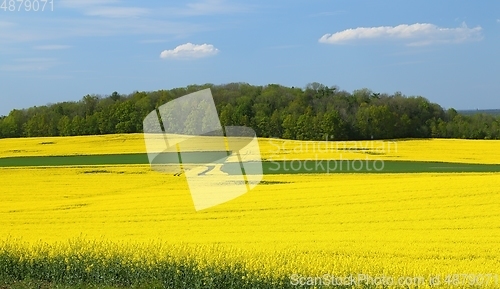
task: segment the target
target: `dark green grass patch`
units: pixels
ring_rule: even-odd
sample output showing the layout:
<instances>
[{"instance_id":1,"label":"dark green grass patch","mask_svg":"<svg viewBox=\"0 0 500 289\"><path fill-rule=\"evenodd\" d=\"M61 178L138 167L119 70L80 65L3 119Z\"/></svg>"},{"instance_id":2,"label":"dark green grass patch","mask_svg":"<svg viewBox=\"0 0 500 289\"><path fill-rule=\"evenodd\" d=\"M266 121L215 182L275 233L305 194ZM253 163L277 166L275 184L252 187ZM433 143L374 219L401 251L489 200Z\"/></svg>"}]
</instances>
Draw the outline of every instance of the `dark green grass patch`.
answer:
<instances>
[{"instance_id":1,"label":"dark green grass patch","mask_svg":"<svg viewBox=\"0 0 500 289\"><path fill-rule=\"evenodd\" d=\"M149 164L148 155L144 153L136 153L132 154L116 154L94 155L51 156L40 156L12 157L0 158L0 167L12 167L35 166L71 166L94 165L138 165ZM210 163L227 157L228 153L225 151L216 151L212 152L186 152L182 154L182 162L187 164L190 163ZM176 152L169 152L167 153L162 153L155 157L154 163L161 164L178 163L179 157Z\"/></svg>"},{"instance_id":2,"label":"dark green grass patch","mask_svg":"<svg viewBox=\"0 0 500 289\"><path fill-rule=\"evenodd\" d=\"M451 163L437 162L392 161L373 161L359 160L355 161L339 160L295 160L289 161L262 162L263 174L294 174L325 173L323 174L334 173L450 173L473 172L500 172L500 165ZM230 174L237 174L239 171L239 164L235 163L228 163L223 166L222 170ZM259 164L246 163L246 166L258 166ZM251 169L246 171L256 171Z\"/></svg>"},{"instance_id":3,"label":"dark green grass patch","mask_svg":"<svg viewBox=\"0 0 500 289\"><path fill-rule=\"evenodd\" d=\"M262 162L262 169L264 174L296 174L319 173L450 173L473 172L500 172L500 164L474 164L439 162L362 160L302 160L268 161ZM73 166L138 165L149 165L148 154L112 154L110 155L88 155L66 156L45 156L0 158L0 167L55 166ZM226 152L193 152L183 153L182 162L186 164L205 164L216 161L221 162L228 156ZM179 159L177 153L164 153L155 158L155 164L176 163ZM241 174L240 163L226 163L221 170L230 174ZM245 164L247 172L257 171L254 169L247 169L261 164L249 162ZM110 173L106 170L97 169L84 172L89 174Z\"/></svg>"},{"instance_id":4,"label":"dark green grass patch","mask_svg":"<svg viewBox=\"0 0 500 289\"><path fill-rule=\"evenodd\" d=\"M148 159L147 154L112 154L108 155L87 155L65 156L42 156L20 157L16 157L0 158L0 167L14 167L37 166L71 166L94 165L131 165L148 164Z\"/></svg>"}]
</instances>

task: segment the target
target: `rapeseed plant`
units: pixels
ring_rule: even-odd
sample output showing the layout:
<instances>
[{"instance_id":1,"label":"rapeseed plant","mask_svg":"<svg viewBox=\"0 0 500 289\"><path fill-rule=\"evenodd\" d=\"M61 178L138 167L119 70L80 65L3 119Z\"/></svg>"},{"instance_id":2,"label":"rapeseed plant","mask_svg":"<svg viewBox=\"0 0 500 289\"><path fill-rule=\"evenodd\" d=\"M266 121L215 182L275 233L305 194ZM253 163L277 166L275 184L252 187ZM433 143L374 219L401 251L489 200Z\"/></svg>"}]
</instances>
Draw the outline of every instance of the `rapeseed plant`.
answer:
<instances>
[{"instance_id":1,"label":"rapeseed plant","mask_svg":"<svg viewBox=\"0 0 500 289\"><path fill-rule=\"evenodd\" d=\"M301 288L294 285L292 276L345 276L356 275L407 277L439 277L440 285L419 284L418 288L470 288L463 278L477 278L475 286L490 273L491 277L480 288L496 288L500 286L496 280L500 271L500 179L498 173L338 174L266 175L262 184L243 196L227 203L199 212L194 211L185 178L153 172L148 165L140 166L103 166L19 168L0 168L0 234L5 241L0 242L0 279L7 284L21 280L40 280L55 284L173 288ZM342 152L344 159L367 155L378 158L389 159L483 163L500 163L495 141L412 140L397 142L397 151L363 148L351 141ZM93 137L83 138L53 139L54 145L39 143L51 141L30 138L24 149L32 153L54 154L75 152L82 153L140 152L142 143L139 135L129 136L105 136L103 144L79 150L78 142L93 141ZM292 151L296 143L282 141L285 147L276 155L276 145L261 139L261 149L264 157L287 155L297 159L311 157L310 152ZM132 145L119 151L117 141L124 139ZM454 274L467 274L455 284ZM334 158L331 152L325 152L325 158Z\"/></svg>"}]
</instances>

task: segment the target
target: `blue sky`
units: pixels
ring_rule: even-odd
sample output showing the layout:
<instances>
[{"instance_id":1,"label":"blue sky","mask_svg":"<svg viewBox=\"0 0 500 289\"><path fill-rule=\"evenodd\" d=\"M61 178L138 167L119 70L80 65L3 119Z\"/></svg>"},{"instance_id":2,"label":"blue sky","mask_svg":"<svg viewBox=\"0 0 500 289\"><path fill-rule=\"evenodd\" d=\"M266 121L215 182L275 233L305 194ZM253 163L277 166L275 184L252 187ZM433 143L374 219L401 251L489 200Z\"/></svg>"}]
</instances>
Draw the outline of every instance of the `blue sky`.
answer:
<instances>
[{"instance_id":1,"label":"blue sky","mask_svg":"<svg viewBox=\"0 0 500 289\"><path fill-rule=\"evenodd\" d=\"M11 11L8 1L0 0L0 21L0 115L6 115L13 109L64 101L79 100L86 94L108 95L115 91L126 94L136 91L148 91L186 86L190 84L245 82L256 85L276 83L288 86L304 87L312 81L350 91L366 87L376 92L392 93L399 91L406 95L420 95L447 108L468 109L500 108L500 2L453 1L242 1L206 0L178 1L76 0L53 0L53 10L50 0L41 12L42 1L36 12L25 3Z\"/></svg>"}]
</instances>

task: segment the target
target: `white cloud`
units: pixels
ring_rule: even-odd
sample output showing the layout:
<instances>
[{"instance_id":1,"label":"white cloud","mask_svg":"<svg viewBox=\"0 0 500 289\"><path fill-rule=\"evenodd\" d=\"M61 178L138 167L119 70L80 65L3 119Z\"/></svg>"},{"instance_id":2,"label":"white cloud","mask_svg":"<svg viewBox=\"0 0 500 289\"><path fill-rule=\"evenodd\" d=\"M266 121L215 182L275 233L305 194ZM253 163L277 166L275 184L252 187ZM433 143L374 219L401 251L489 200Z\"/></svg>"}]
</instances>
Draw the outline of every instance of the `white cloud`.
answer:
<instances>
[{"instance_id":1,"label":"white cloud","mask_svg":"<svg viewBox=\"0 0 500 289\"><path fill-rule=\"evenodd\" d=\"M23 42L36 41L44 39L51 39L50 32L46 33L39 31L34 31L40 28L36 27L21 22L17 23L11 22L0 21L0 44L9 44L15 42Z\"/></svg>"},{"instance_id":2,"label":"white cloud","mask_svg":"<svg viewBox=\"0 0 500 289\"><path fill-rule=\"evenodd\" d=\"M26 42L40 42L45 43L64 42L66 38L83 37L106 37L116 35L135 35L146 38L160 39L172 36L181 37L185 37L195 33L203 32L209 29L206 25L184 22L174 22L162 19L140 18L114 18L92 17L85 17L72 19L65 18L55 19L48 25L34 25L35 22L24 22L8 24L0 24L0 48L5 48L7 45ZM31 46L40 45L35 43Z\"/></svg>"},{"instance_id":3,"label":"white cloud","mask_svg":"<svg viewBox=\"0 0 500 289\"><path fill-rule=\"evenodd\" d=\"M177 13L188 16L206 15L215 14L224 14L242 12L250 9L246 6L238 4L231 3L224 0L202 0L197 2L192 3L188 3L185 8L178 10Z\"/></svg>"},{"instance_id":4,"label":"white cloud","mask_svg":"<svg viewBox=\"0 0 500 289\"><path fill-rule=\"evenodd\" d=\"M15 24L11 22L4 21L0 21L0 28L6 28L14 26Z\"/></svg>"},{"instance_id":5,"label":"white cloud","mask_svg":"<svg viewBox=\"0 0 500 289\"><path fill-rule=\"evenodd\" d=\"M48 69L58 64L58 62L56 59L48 58L24 58L20 59L15 59L9 64L0 65L0 71L15 72L43 71Z\"/></svg>"},{"instance_id":6,"label":"white cloud","mask_svg":"<svg viewBox=\"0 0 500 289\"><path fill-rule=\"evenodd\" d=\"M201 0L174 7L159 7L153 10L139 7L129 7L124 5L124 1L118 0L61 0L63 6L69 8L78 9L82 11L84 15L114 18L129 17L136 17L143 16L147 14L154 14L171 17L194 16L225 14L243 12L249 10L249 6L240 4L236 4L223 0Z\"/></svg>"},{"instance_id":7,"label":"white cloud","mask_svg":"<svg viewBox=\"0 0 500 289\"><path fill-rule=\"evenodd\" d=\"M204 44L198 45L190 43L186 43L178 46L171 50L165 50L161 52L160 57L165 59L170 58L184 59L191 58L199 58L211 56L215 55L220 51L211 44Z\"/></svg>"},{"instance_id":8,"label":"white cloud","mask_svg":"<svg viewBox=\"0 0 500 289\"><path fill-rule=\"evenodd\" d=\"M110 18L123 18L144 16L150 12L149 9L138 7L134 7L120 6L121 2L117 0L61 0L63 6L70 8L82 10L85 15L90 16L94 16Z\"/></svg>"},{"instance_id":9,"label":"white cloud","mask_svg":"<svg viewBox=\"0 0 500 289\"><path fill-rule=\"evenodd\" d=\"M100 5L104 5L117 3L120 1L116 0L60 0L60 2L64 7L75 8L80 8L95 7Z\"/></svg>"},{"instance_id":10,"label":"white cloud","mask_svg":"<svg viewBox=\"0 0 500 289\"><path fill-rule=\"evenodd\" d=\"M114 18L139 17L148 14L149 10L144 8L134 7L122 7L104 6L96 7L88 10L85 14L91 16L96 16Z\"/></svg>"},{"instance_id":11,"label":"white cloud","mask_svg":"<svg viewBox=\"0 0 500 289\"><path fill-rule=\"evenodd\" d=\"M152 41L158 43L164 41L159 39L170 39L171 37L186 38L195 33L218 29L214 26L205 22L184 20L194 16L214 15L223 13L242 12L248 10L248 5L228 3L224 0L192 0L185 3L180 3L170 7L158 5L147 7L128 6L133 2L121 0L58 0L60 10L74 9L79 15L70 17L66 16L55 16L49 21L41 23L34 18L28 18L22 21L0 18L0 48L4 52L8 45L16 45L20 43L32 42L31 47L44 43L64 42L66 38L83 37L106 37L118 35L133 35L144 38L145 42ZM169 1L167 5L173 5Z\"/></svg>"},{"instance_id":12,"label":"white cloud","mask_svg":"<svg viewBox=\"0 0 500 289\"><path fill-rule=\"evenodd\" d=\"M319 40L320 43L335 44L341 44L350 43L361 40L388 39L402 41L411 46L435 44L436 43L457 43L482 39L482 27L469 28L464 22L460 27L454 28L445 28L439 27L433 24L425 23L410 24L412 25L404 24L396 26L362 27L345 30L331 34L325 34Z\"/></svg>"},{"instance_id":13,"label":"white cloud","mask_svg":"<svg viewBox=\"0 0 500 289\"><path fill-rule=\"evenodd\" d=\"M61 50L71 48L71 46L67 45L42 45L38 46L35 46L34 49L41 50Z\"/></svg>"}]
</instances>

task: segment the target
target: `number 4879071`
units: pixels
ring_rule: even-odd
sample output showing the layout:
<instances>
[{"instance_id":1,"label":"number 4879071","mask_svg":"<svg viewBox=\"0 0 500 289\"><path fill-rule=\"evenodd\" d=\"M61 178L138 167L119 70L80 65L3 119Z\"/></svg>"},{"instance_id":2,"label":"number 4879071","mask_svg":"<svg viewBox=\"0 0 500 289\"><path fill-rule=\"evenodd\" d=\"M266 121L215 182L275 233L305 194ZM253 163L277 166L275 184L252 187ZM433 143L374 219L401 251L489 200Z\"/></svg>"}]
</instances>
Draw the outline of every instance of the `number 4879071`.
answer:
<instances>
[{"instance_id":1,"label":"number 4879071","mask_svg":"<svg viewBox=\"0 0 500 289\"><path fill-rule=\"evenodd\" d=\"M0 11L9 12L23 12L21 11L30 12L35 12L54 11L54 0L0 0Z\"/></svg>"}]
</instances>

